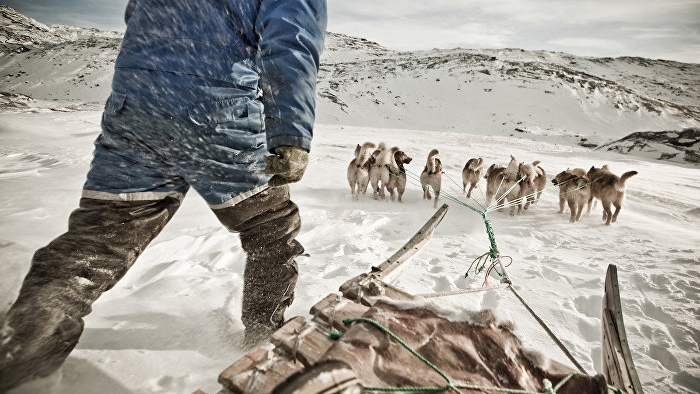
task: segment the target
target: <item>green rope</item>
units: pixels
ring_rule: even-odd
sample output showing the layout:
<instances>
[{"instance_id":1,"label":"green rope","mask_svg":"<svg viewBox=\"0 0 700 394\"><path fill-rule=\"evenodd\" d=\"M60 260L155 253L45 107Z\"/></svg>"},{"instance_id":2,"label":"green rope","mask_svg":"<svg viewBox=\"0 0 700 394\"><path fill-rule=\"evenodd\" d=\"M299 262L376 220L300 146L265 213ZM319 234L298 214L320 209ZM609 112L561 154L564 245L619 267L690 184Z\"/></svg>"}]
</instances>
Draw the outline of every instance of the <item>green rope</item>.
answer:
<instances>
[{"instance_id":1,"label":"green rope","mask_svg":"<svg viewBox=\"0 0 700 394\"><path fill-rule=\"evenodd\" d=\"M491 258L494 259L498 258L499 253L495 238L495 232L490 222L486 216L486 212L482 212L482 217L484 221L486 227L486 231L489 239L490 245L490 249L489 253Z\"/></svg>"},{"instance_id":2,"label":"green rope","mask_svg":"<svg viewBox=\"0 0 700 394\"><path fill-rule=\"evenodd\" d=\"M341 331L333 330L332 330L327 333L327 334L332 340L336 340L340 338L341 337L343 333Z\"/></svg>"},{"instance_id":3,"label":"green rope","mask_svg":"<svg viewBox=\"0 0 700 394\"><path fill-rule=\"evenodd\" d=\"M616 394L625 394L622 390L616 387L609 385L608 384L608 389L612 391Z\"/></svg>"},{"instance_id":4,"label":"green rope","mask_svg":"<svg viewBox=\"0 0 700 394\"><path fill-rule=\"evenodd\" d=\"M485 260L484 263L480 266L479 265L485 258L485 257L489 256L490 252L487 252L473 260L465 274L465 278L467 278L469 274L469 273L474 265L475 262L477 266L474 272L477 274L481 272L486 264Z\"/></svg>"},{"instance_id":5,"label":"green rope","mask_svg":"<svg viewBox=\"0 0 700 394\"><path fill-rule=\"evenodd\" d=\"M485 223L487 235L489 239L490 247L489 251L485 253L473 260L465 274L465 278L468 277L469 273L476 262L476 268L475 272L478 274L486 267L487 263L492 262L498 259L500 255L495 237L495 232L490 222L487 217L487 213L492 210L491 207L484 207L477 202L482 209L479 209L465 202L460 200L441 189L441 196L460 205L472 210L480 215ZM443 172L444 175L456 185L459 186L450 176ZM411 178L416 179L416 175L407 171L407 173ZM502 274L495 268L497 275L502 276ZM507 191L509 192L515 185L514 185ZM519 182L522 181L523 177Z\"/></svg>"}]
</instances>

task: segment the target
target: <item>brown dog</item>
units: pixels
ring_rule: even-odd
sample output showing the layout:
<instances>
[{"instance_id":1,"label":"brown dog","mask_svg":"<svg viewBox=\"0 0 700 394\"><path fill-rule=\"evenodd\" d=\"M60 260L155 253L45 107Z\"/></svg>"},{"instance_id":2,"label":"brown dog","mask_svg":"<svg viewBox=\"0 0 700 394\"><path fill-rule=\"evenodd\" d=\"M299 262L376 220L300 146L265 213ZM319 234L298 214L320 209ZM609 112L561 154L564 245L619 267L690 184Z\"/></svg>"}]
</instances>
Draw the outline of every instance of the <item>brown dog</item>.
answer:
<instances>
[{"instance_id":1,"label":"brown dog","mask_svg":"<svg viewBox=\"0 0 700 394\"><path fill-rule=\"evenodd\" d=\"M522 209L527 210L532 203L536 202L536 198L538 194L536 181L538 178L538 170L535 164L525 163L521 162L518 167L518 176L520 180L520 193Z\"/></svg>"},{"instance_id":2,"label":"brown dog","mask_svg":"<svg viewBox=\"0 0 700 394\"><path fill-rule=\"evenodd\" d=\"M603 214L602 218L606 225L616 221L624 198L626 188L625 184L627 179L639 173L636 171L630 171L626 172L619 177L608 170L608 166L605 165L601 168L596 168L592 166L587 175L591 183L591 198L596 198L601 201L603 208ZM611 205L615 206L615 213L611 212Z\"/></svg>"},{"instance_id":3,"label":"brown dog","mask_svg":"<svg viewBox=\"0 0 700 394\"><path fill-rule=\"evenodd\" d=\"M371 154L376 145L370 142L366 142L362 145L357 145L354 153L355 157L348 166L347 171L347 178L353 199L357 200L361 194L365 194L369 183L369 174Z\"/></svg>"},{"instance_id":4,"label":"brown dog","mask_svg":"<svg viewBox=\"0 0 700 394\"><path fill-rule=\"evenodd\" d=\"M560 208L559 213L563 213L565 200L570 208L570 222L573 223L580 220L584 205L587 204L590 212L591 196L590 182L584 170L579 168L572 169L568 169L557 174L551 182L560 188Z\"/></svg>"},{"instance_id":5,"label":"brown dog","mask_svg":"<svg viewBox=\"0 0 700 394\"><path fill-rule=\"evenodd\" d=\"M429 154L426 164L423 171L420 176L420 180L423 191L423 198L428 200L432 199L429 189L431 186L435 193L434 207L437 208L441 185L442 165L440 160L437 156L440 152L436 149L432 149Z\"/></svg>"},{"instance_id":6,"label":"brown dog","mask_svg":"<svg viewBox=\"0 0 700 394\"><path fill-rule=\"evenodd\" d=\"M471 197L472 190L476 187L481 177L483 170L483 158L472 158L467 161L462 171L463 191L467 193L467 198ZM470 185L468 192L466 190L466 185Z\"/></svg>"},{"instance_id":7,"label":"brown dog","mask_svg":"<svg viewBox=\"0 0 700 394\"><path fill-rule=\"evenodd\" d=\"M403 165L409 164L413 159L401 150L396 150L393 155L393 165L389 168L390 176L387 186L390 196L391 201L395 200L394 192L397 191L398 202L402 202L402 195L404 194L406 185L406 171Z\"/></svg>"},{"instance_id":8,"label":"brown dog","mask_svg":"<svg viewBox=\"0 0 700 394\"><path fill-rule=\"evenodd\" d=\"M565 204L567 200L567 195L565 190L563 189L567 182L571 182L568 180L577 177L583 177L587 175L586 171L581 168L577 168L571 169L567 168L567 170L562 171L553 178L551 182L560 189L559 198L559 209L558 213L563 213ZM588 210L590 211L590 201Z\"/></svg>"},{"instance_id":9,"label":"brown dog","mask_svg":"<svg viewBox=\"0 0 700 394\"><path fill-rule=\"evenodd\" d=\"M511 155L511 160L507 168L494 163L487 171L486 176L487 181L486 198L486 203L490 206L493 198L495 197L499 211L507 205L510 206L510 215L514 217L517 208L518 215L522 209L522 197L520 168L520 164L515 157Z\"/></svg>"},{"instance_id":10,"label":"brown dog","mask_svg":"<svg viewBox=\"0 0 700 394\"><path fill-rule=\"evenodd\" d=\"M487 205L490 205L493 198L496 192L502 187L503 173L506 168L503 166L493 163L486 171L484 177L487 183L485 196Z\"/></svg>"}]
</instances>

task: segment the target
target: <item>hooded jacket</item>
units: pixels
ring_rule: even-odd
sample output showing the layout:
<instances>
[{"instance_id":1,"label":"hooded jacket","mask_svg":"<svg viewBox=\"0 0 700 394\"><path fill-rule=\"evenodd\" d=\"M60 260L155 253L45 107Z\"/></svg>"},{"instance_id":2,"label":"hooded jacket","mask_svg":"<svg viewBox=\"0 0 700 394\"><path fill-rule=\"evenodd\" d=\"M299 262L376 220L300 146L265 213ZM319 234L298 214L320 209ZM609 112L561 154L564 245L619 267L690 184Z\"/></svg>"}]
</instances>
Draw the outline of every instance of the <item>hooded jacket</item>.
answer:
<instances>
[{"instance_id":1,"label":"hooded jacket","mask_svg":"<svg viewBox=\"0 0 700 394\"><path fill-rule=\"evenodd\" d=\"M249 96L253 92L261 92L265 118L264 124L268 150L284 145L301 147L309 150L313 132L316 82L326 25L326 0L130 0L125 11L126 30L120 53L116 61L113 91L129 90L128 85L143 84L147 90L149 81L133 78L133 69L184 76L205 81L214 97L217 86L236 87ZM176 101L181 95L174 94L171 101ZM175 82L169 89L179 89ZM206 93L199 100L207 102Z\"/></svg>"}]
</instances>

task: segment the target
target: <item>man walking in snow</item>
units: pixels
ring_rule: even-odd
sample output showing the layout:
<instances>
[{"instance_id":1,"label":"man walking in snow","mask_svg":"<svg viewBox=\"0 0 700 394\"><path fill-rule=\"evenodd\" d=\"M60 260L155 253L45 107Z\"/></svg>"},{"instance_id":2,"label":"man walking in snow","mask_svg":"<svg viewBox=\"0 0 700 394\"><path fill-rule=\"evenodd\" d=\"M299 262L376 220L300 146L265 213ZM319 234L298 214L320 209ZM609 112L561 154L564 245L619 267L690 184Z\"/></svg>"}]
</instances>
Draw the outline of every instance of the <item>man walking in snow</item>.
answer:
<instances>
[{"instance_id":1,"label":"man walking in snow","mask_svg":"<svg viewBox=\"0 0 700 394\"><path fill-rule=\"evenodd\" d=\"M305 251L295 239L301 225L297 206L290 199L287 183L300 181L307 164L315 116L315 89L326 24L326 0L129 0L125 15L127 27L115 68L111 93L104 108L101 133L95 142L94 155L78 208L70 215L68 231L37 251L17 298L0 327L0 393L29 380L51 374L60 367L77 343L83 329L83 317L91 311L91 305L103 292L113 287L173 216L191 186L202 196L227 230L238 233L247 256L242 306L242 318L248 345L264 339L283 322L283 313L292 301L298 271L294 259Z\"/></svg>"}]
</instances>

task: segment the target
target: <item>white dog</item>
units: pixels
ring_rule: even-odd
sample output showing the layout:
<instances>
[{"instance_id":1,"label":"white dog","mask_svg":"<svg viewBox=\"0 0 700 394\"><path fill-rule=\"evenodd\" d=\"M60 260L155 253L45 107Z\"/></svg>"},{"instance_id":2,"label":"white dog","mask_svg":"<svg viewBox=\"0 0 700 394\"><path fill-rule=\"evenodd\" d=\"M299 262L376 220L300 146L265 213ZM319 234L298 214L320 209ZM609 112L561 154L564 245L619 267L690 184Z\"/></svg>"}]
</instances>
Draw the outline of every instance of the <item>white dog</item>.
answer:
<instances>
[{"instance_id":1,"label":"white dog","mask_svg":"<svg viewBox=\"0 0 700 394\"><path fill-rule=\"evenodd\" d=\"M354 153L355 157L348 166L347 171L347 177L353 199L357 200L361 194L365 194L369 183L369 176L370 160L372 151L376 146L374 143L366 142L362 145L357 145Z\"/></svg>"},{"instance_id":2,"label":"white dog","mask_svg":"<svg viewBox=\"0 0 700 394\"><path fill-rule=\"evenodd\" d=\"M541 191L541 188L539 191L538 177L540 173L537 166L537 161L531 164L527 163L519 163L519 172L518 176L520 180L520 194L522 199L521 201L523 205L521 208L527 210L531 204L534 204L537 200L538 195Z\"/></svg>"},{"instance_id":3,"label":"white dog","mask_svg":"<svg viewBox=\"0 0 700 394\"><path fill-rule=\"evenodd\" d=\"M531 164L535 167L536 172L536 176L534 182L536 193L533 197L532 204L537 203L539 200L543 191L547 184L546 173L544 169L539 165L541 161L535 161Z\"/></svg>"},{"instance_id":4,"label":"white dog","mask_svg":"<svg viewBox=\"0 0 700 394\"><path fill-rule=\"evenodd\" d=\"M462 171L463 191L467 193L467 198L471 197L472 190L476 187L481 177L483 170L483 158L472 158L467 161ZM468 192L466 190L467 185L470 185Z\"/></svg>"},{"instance_id":5,"label":"white dog","mask_svg":"<svg viewBox=\"0 0 700 394\"><path fill-rule=\"evenodd\" d=\"M392 155L390 150L386 146L385 142L380 142L376 150L373 152L374 162L370 167L369 172L370 181L372 188L374 199L386 199L386 194L387 186L390 178L389 167L392 161Z\"/></svg>"}]
</instances>

